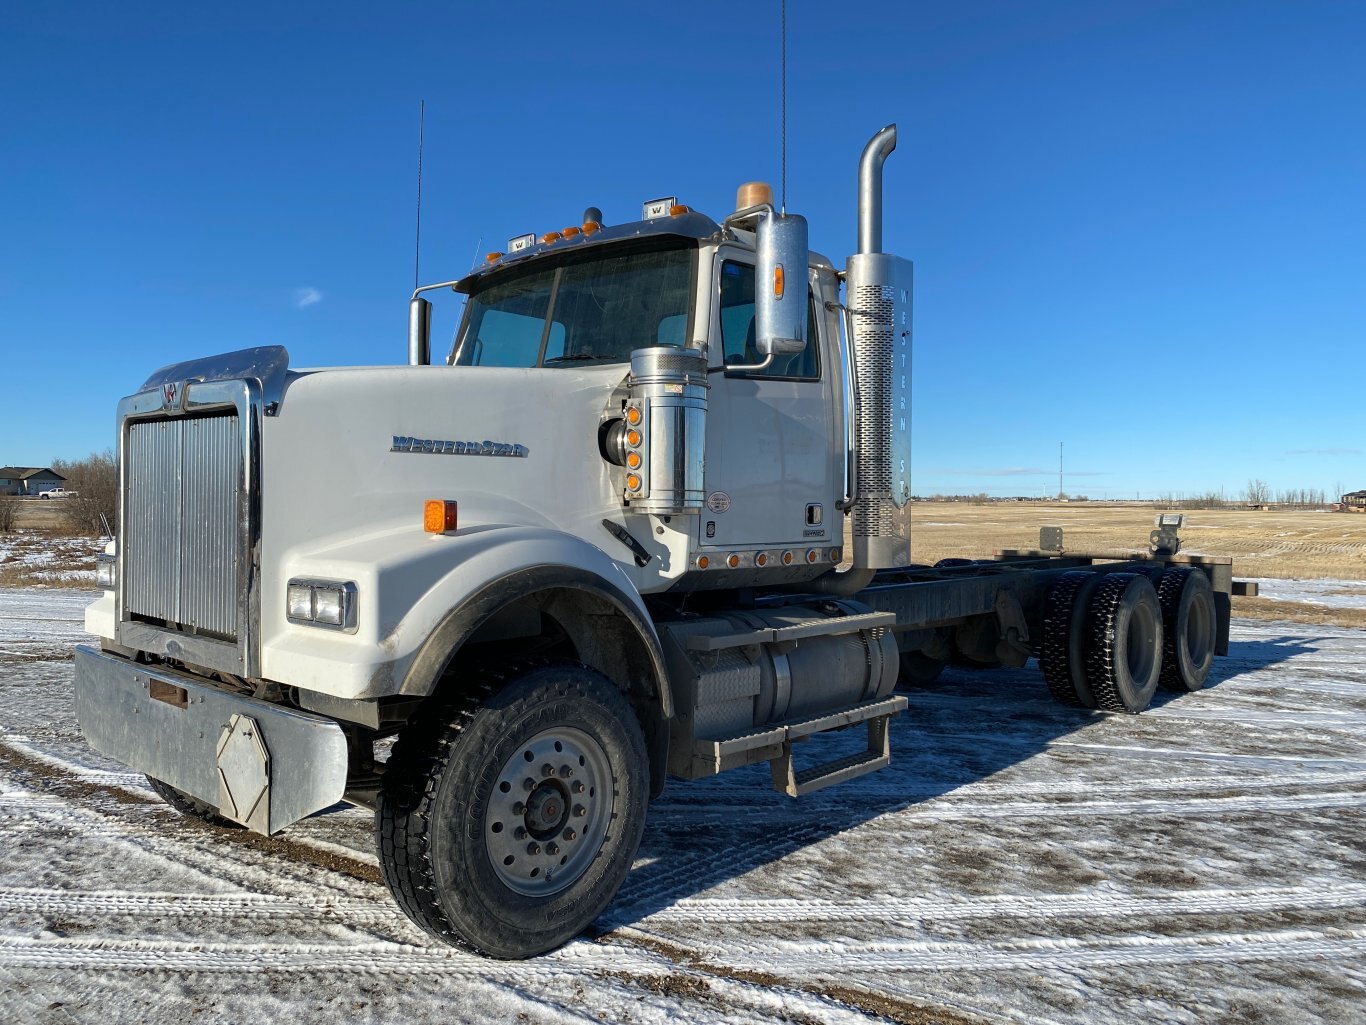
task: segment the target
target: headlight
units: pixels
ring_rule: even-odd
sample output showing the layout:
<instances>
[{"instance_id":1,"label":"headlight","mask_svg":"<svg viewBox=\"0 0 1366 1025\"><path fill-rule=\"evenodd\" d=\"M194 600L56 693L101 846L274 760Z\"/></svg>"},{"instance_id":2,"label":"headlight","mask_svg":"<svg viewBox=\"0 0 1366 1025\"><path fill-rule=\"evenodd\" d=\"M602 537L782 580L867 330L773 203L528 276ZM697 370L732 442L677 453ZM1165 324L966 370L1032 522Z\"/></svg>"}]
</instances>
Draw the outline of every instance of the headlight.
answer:
<instances>
[{"instance_id":1,"label":"headlight","mask_svg":"<svg viewBox=\"0 0 1366 1025\"><path fill-rule=\"evenodd\" d=\"M116 588L117 572L117 556L101 553L96 556L96 583L99 588L106 591L111 591Z\"/></svg>"},{"instance_id":2,"label":"headlight","mask_svg":"<svg viewBox=\"0 0 1366 1025\"><path fill-rule=\"evenodd\" d=\"M354 631L356 627L356 611L357 587L353 582L339 582L299 579L292 579L287 586L287 617L290 622L299 623L349 631Z\"/></svg>"}]
</instances>

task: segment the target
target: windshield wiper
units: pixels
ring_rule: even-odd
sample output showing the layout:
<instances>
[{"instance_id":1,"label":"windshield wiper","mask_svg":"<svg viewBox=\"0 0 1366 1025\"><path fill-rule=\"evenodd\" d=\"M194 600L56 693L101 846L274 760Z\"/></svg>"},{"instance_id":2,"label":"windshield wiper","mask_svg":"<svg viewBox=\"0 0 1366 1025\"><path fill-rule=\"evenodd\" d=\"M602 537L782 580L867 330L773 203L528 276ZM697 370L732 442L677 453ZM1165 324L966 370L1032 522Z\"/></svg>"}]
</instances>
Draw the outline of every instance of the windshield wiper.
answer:
<instances>
[{"instance_id":1,"label":"windshield wiper","mask_svg":"<svg viewBox=\"0 0 1366 1025\"><path fill-rule=\"evenodd\" d=\"M544 359L543 365L558 362L595 360L603 360L617 362L624 362L618 356L586 353L574 353Z\"/></svg>"}]
</instances>

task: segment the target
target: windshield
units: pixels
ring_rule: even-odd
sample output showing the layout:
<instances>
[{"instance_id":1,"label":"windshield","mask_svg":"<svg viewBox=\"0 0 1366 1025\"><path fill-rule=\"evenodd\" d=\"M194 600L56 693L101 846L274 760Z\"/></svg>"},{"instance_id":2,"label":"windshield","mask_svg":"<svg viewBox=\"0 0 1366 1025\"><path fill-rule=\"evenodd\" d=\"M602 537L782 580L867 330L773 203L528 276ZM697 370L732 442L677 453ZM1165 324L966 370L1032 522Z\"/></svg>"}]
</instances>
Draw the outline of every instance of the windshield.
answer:
<instances>
[{"instance_id":1,"label":"windshield","mask_svg":"<svg viewBox=\"0 0 1366 1025\"><path fill-rule=\"evenodd\" d=\"M450 362L456 365L526 368L539 366L552 367L628 361L633 350L660 345L682 346L686 343L691 294L692 247L601 255L552 268L530 266L520 273L500 277L471 296Z\"/></svg>"}]
</instances>

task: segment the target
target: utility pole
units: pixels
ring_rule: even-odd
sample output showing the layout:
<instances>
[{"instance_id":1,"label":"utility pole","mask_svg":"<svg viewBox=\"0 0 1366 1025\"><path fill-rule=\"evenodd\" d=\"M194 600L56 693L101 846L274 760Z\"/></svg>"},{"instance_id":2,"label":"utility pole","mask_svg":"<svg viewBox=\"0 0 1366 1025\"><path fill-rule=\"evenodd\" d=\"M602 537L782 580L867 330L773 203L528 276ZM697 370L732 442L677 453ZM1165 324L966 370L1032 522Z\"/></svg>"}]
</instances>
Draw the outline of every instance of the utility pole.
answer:
<instances>
[{"instance_id":1,"label":"utility pole","mask_svg":"<svg viewBox=\"0 0 1366 1025\"><path fill-rule=\"evenodd\" d=\"M1060 500L1065 497L1063 486L1063 442L1059 442L1059 475L1058 498Z\"/></svg>"}]
</instances>

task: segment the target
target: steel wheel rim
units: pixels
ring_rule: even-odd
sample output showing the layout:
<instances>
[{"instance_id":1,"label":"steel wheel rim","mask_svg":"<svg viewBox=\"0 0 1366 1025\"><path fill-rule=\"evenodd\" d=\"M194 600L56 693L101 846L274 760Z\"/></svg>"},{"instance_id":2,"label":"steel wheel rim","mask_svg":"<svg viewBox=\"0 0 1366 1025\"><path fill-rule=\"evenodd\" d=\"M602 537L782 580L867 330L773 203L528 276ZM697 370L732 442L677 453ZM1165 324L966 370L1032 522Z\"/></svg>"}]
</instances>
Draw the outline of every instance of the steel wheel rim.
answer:
<instances>
[{"instance_id":1,"label":"steel wheel rim","mask_svg":"<svg viewBox=\"0 0 1366 1025\"><path fill-rule=\"evenodd\" d=\"M1134 608L1129 621L1126 642L1127 667L1132 678L1139 687L1143 686L1152 673L1155 662L1156 634L1157 618L1146 605L1139 605Z\"/></svg>"},{"instance_id":2,"label":"steel wheel rim","mask_svg":"<svg viewBox=\"0 0 1366 1025\"><path fill-rule=\"evenodd\" d=\"M583 876L599 852L612 816L613 792L610 764L603 746L586 732L570 727L559 727L541 732L518 746L496 776L484 817L483 833L490 862L498 878L513 891L529 896L549 896L567 888Z\"/></svg>"}]
</instances>

